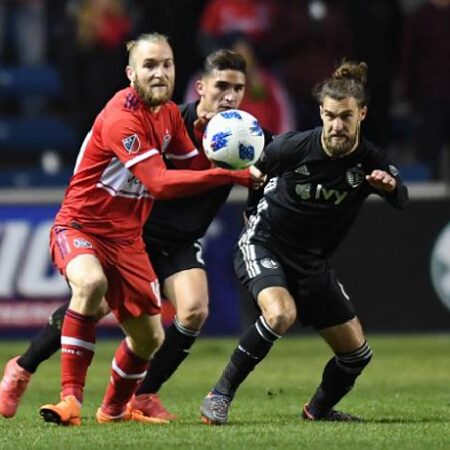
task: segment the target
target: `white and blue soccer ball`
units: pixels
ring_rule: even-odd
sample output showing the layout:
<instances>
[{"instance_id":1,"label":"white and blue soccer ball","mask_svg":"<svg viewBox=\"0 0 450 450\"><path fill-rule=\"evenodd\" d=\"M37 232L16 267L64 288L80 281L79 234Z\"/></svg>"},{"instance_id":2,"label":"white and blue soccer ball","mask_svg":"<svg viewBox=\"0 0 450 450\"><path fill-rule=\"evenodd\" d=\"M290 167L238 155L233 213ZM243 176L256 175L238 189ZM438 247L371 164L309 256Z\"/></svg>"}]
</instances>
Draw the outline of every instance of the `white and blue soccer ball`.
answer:
<instances>
[{"instance_id":1,"label":"white and blue soccer ball","mask_svg":"<svg viewBox=\"0 0 450 450\"><path fill-rule=\"evenodd\" d=\"M245 168L255 163L259 158L264 147L264 133L257 119L252 115L244 111L236 109L231 109L215 114L207 125L203 137L203 148L207 157L219 167L236 170Z\"/></svg>"}]
</instances>

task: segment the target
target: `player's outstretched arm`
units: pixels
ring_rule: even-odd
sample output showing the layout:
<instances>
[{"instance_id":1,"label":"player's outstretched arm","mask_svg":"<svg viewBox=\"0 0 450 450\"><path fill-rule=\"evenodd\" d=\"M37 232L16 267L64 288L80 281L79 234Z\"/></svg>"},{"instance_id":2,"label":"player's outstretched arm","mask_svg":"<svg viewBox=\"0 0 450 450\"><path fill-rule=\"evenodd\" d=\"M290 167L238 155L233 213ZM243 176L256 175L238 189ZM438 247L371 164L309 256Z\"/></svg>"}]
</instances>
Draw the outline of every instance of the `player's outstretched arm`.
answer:
<instances>
[{"instance_id":1,"label":"player's outstretched arm","mask_svg":"<svg viewBox=\"0 0 450 450\"><path fill-rule=\"evenodd\" d=\"M223 185L236 183L249 188L254 182L253 177L249 169L239 170L234 171L218 168L198 171L192 170L171 170L167 169L159 155L155 155L129 168L133 173L147 188L154 198L164 200L184 197L207 191L219 186Z\"/></svg>"}]
</instances>

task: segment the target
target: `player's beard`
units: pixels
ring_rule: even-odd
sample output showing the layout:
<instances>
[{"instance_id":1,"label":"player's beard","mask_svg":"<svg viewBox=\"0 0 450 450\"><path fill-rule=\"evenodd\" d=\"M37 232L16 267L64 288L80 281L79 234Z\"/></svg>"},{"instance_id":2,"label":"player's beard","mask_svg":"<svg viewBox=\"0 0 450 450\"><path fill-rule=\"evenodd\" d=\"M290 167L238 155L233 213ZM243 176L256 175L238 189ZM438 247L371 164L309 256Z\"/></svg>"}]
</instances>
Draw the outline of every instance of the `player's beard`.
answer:
<instances>
[{"instance_id":1,"label":"player's beard","mask_svg":"<svg viewBox=\"0 0 450 450\"><path fill-rule=\"evenodd\" d=\"M173 90L173 83L167 80L165 89L160 89L157 91L152 88L148 82L141 82L137 76L133 83L133 86L137 93L139 97L147 106L151 107L155 107L163 104L170 100L172 96Z\"/></svg>"},{"instance_id":2,"label":"player's beard","mask_svg":"<svg viewBox=\"0 0 450 450\"><path fill-rule=\"evenodd\" d=\"M358 138L358 130L352 135L345 134L338 135L344 137L338 140L333 139L333 136L336 136L336 134L331 134L323 137L323 142L327 153L334 157L341 157L351 152L353 148L354 148Z\"/></svg>"}]
</instances>

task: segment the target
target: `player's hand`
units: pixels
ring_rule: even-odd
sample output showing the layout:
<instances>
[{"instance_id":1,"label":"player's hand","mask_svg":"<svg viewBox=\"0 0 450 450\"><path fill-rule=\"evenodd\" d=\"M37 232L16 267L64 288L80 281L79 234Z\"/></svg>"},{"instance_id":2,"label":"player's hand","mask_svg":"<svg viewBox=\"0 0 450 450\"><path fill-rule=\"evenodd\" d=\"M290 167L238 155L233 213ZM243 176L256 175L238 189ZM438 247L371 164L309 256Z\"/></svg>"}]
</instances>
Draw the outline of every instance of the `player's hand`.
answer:
<instances>
[{"instance_id":1,"label":"player's hand","mask_svg":"<svg viewBox=\"0 0 450 450\"><path fill-rule=\"evenodd\" d=\"M252 189L258 189L263 186L266 180L266 175L265 175L258 169L254 166L253 165L249 167L250 173L252 177L252 186L251 184Z\"/></svg>"},{"instance_id":2,"label":"player's hand","mask_svg":"<svg viewBox=\"0 0 450 450\"><path fill-rule=\"evenodd\" d=\"M202 132L203 132L208 122L215 114L211 112L203 112L194 122L194 126L195 130Z\"/></svg>"},{"instance_id":3,"label":"player's hand","mask_svg":"<svg viewBox=\"0 0 450 450\"><path fill-rule=\"evenodd\" d=\"M396 187L396 179L386 172L382 170L374 170L371 174L366 176L366 179L373 188L385 192L392 192Z\"/></svg>"}]
</instances>

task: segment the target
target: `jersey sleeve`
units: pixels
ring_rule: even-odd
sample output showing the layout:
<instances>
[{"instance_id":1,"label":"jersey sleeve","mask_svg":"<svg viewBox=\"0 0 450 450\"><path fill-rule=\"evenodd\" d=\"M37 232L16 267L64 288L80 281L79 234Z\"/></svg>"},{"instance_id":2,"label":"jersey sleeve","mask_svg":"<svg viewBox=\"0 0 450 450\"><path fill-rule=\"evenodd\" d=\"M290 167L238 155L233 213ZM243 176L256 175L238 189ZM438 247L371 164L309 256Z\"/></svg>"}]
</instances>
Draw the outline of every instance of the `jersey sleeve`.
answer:
<instances>
[{"instance_id":1,"label":"jersey sleeve","mask_svg":"<svg viewBox=\"0 0 450 450\"><path fill-rule=\"evenodd\" d=\"M166 200L191 196L200 193L207 191L219 186L229 184L236 183L248 188L252 182L252 178L249 169L239 170L234 171L218 168L203 170L168 170L159 154L141 161L135 161L126 166L146 187L154 198L160 200Z\"/></svg>"},{"instance_id":2,"label":"jersey sleeve","mask_svg":"<svg viewBox=\"0 0 450 450\"><path fill-rule=\"evenodd\" d=\"M155 155L160 154L160 150L151 142L148 139L145 132L145 127L137 115L127 112L123 113L119 112L106 119L103 125L101 137L104 147L112 150L115 155L124 165L133 164L137 161L142 161Z\"/></svg>"},{"instance_id":3,"label":"jersey sleeve","mask_svg":"<svg viewBox=\"0 0 450 450\"><path fill-rule=\"evenodd\" d=\"M371 170L383 170L396 179L396 188L391 192L382 192L373 188L372 189L374 193L386 199L387 202L396 208L402 209L406 207L408 203L408 189L401 179L399 171L395 165L390 160L385 151L378 150L374 155Z\"/></svg>"},{"instance_id":4,"label":"jersey sleeve","mask_svg":"<svg viewBox=\"0 0 450 450\"><path fill-rule=\"evenodd\" d=\"M244 214L248 220L251 215L256 214L257 206L264 194L264 186L268 183L269 179L268 177L265 185L257 189L249 188L248 193L247 200L245 209ZM263 129L264 134L265 138L265 148L274 141L274 136L269 130ZM255 166L264 173L266 173L260 166L259 161L265 158L264 151L261 156L257 163L255 163ZM260 165L262 165L266 162L262 161Z\"/></svg>"},{"instance_id":5,"label":"jersey sleeve","mask_svg":"<svg viewBox=\"0 0 450 450\"><path fill-rule=\"evenodd\" d=\"M289 150L289 146L287 144L290 138L296 134L295 132L288 132L290 133L283 134L276 137L267 145L265 147L259 159L255 164L256 167L270 178L271 177L281 174L288 161L288 155L287 150Z\"/></svg>"}]
</instances>

